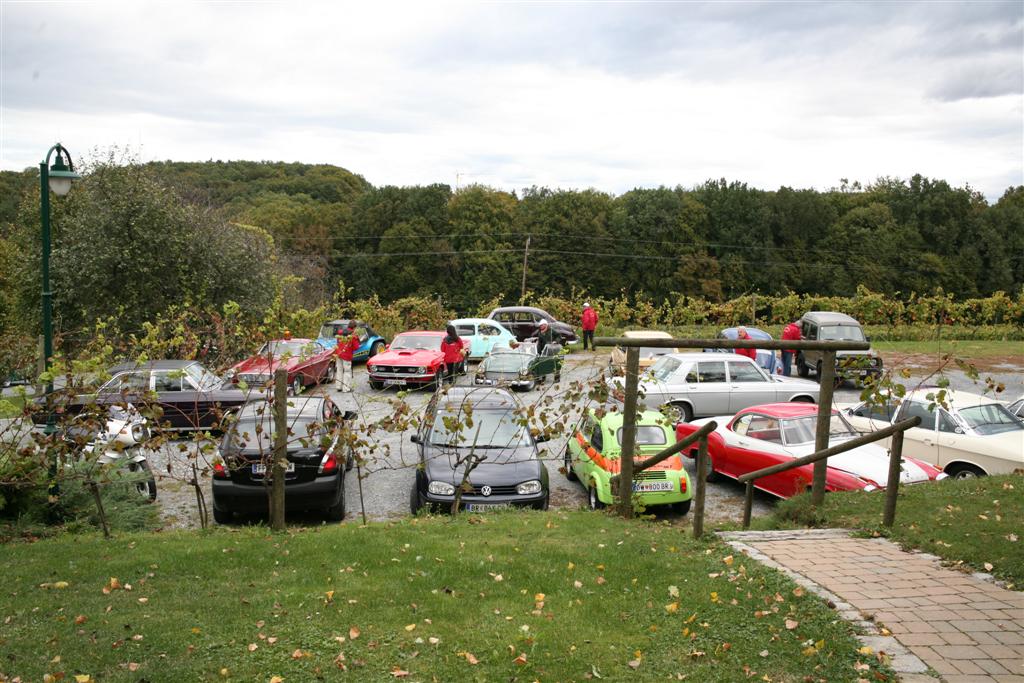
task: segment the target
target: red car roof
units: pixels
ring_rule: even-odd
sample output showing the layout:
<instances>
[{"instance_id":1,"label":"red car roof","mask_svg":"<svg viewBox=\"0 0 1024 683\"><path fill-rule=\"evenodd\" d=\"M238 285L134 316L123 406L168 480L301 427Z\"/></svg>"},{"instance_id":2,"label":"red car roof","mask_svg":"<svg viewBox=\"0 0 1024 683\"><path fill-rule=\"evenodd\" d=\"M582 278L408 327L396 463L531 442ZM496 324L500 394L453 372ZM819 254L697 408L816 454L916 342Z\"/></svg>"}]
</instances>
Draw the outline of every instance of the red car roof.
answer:
<instances>
[{"instance_id":1,"label":"red car roof","mask_svg":"<svg viewBox=\"0 0 1024 683\"><path fill-rule=\"evenodd\" d=\"M780 418L791 418L800 417L817 414L819 405L800 402L786 402L784 403L778 403L758 405L747 408L738 412L737 415L754 412ZM837 412L832 410L833 414Z\"/></svg>"}]
</instances>

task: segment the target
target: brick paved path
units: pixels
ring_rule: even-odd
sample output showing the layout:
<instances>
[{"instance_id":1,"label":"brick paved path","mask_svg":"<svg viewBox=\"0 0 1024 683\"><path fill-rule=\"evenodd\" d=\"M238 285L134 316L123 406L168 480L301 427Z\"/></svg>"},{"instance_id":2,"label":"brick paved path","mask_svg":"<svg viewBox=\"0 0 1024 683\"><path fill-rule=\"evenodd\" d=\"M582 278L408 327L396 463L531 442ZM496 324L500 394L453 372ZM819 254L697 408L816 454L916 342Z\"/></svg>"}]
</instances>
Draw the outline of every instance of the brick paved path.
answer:
<instances>
[{"instance_id":1,"label":"brick paved path","mask_svg":"<svg viewBox=\"0 0 1024 683\"><path fill-rule=\"evenodd\" d=\"M918 658L949 683L1024 683L1024 593L1007 590L980 575L970 575L943 567L933 555L906 552L887 540L852 538L843 530L812 530L792 532L745 532L721 534L737 548L770 565L779 567L799 582L835 601L843 616L862 624L870 633L873 624L862 621L872 617L875 625L884 626L912 655L893 662L904 681L933 681L914 660ZM877 638L864 638L865 642L875 641L876 650L904 650Z\"/></svg>"}]
</instances>

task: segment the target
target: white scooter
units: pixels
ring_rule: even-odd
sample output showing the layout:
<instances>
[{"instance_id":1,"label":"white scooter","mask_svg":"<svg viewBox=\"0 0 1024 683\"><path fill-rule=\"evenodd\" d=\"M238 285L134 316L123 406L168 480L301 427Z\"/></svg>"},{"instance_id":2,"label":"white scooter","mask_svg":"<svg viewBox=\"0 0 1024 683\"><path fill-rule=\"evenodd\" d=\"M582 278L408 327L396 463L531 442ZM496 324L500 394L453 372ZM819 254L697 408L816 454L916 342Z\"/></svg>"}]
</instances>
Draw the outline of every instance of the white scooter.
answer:
<instances>
[{"instance_id":1,"label":"white scooter","mask_svg":"<svg viewBox=\"0 0 1024 683\"><path fill-rule=\"evenodd\" d=\"M135 486L140 495L151 501L157 497L156 483L141 445L151 437L146 419L129 403L126 407L115 405L110 407L106 424L98 433L81 423L71 427L65 435L65 439L73 443L82 444L81 454L86 458L96 457L96 463L101 466L117 465L124 467L136 476Z\"/></svg>"}]
</instances>

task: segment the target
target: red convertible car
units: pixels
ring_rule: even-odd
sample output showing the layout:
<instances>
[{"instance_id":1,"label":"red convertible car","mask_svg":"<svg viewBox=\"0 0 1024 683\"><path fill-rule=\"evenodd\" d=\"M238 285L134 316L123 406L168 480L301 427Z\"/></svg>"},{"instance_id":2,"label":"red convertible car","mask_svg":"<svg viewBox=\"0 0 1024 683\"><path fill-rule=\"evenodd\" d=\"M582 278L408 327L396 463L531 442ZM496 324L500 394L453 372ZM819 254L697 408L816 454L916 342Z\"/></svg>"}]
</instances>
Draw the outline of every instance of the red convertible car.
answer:
<instances>
[{"instance_id":1,"label":"red convertible car","mask_svg":"<svg viewBox=\"0 0 1024 683\"><path fill-rule=\"evenodd\" d=\"M708 451L711 462L708 480L713 481L723 475L736 478L744 474L809 455L816 451L814 446L818 406L804 403L774 403L747 408L732 416L701 419L676 425L676 438L682 439L713 419L720 425L708 437ZM889 460L888 450L880 445L869 444L828 459L826 491L861 490L869 491L884 488L887 484ZM788 498L809 489L813 476L813 465L809 464L761 478L754 482L756 488L782 498ZM903 458L899 483L906 484L945 478L939 469L917 459ZM860 435L838 411L832 411L829 445L835 446ZM697 457L695 447L686 453L691 457Z\"/></svg>"},{"instance_id":2,"label":"red convertible car","mask_svg":"<svg viewBox=\"0 0 1024 683\"><path fill-rule=\"evenodd\" d=\"M331 383L334 379L335 369L332 350L326 348L316 340L292 338L268 341L256 354L234 366L229 373L232 383L245 382L251 390L271 383L275 372L280 365L287 369L289 388L293 394L298 395L305 387L323 382Z\"/></svg>"},{"instance_id":3,"label":"red convertible car","mask_svg":"<svg viewBox=\"0 0 1024 683\"><path fill-rule=\"evenodd\" d=\"M367 361L367 369L371 388L380 389L386 386L424 386L440 382L443 377L443 354L441 350L441 344L446 333L438 331L410 331L398 335L385 351L374 356Z\"/></svg>"}]
</instances>

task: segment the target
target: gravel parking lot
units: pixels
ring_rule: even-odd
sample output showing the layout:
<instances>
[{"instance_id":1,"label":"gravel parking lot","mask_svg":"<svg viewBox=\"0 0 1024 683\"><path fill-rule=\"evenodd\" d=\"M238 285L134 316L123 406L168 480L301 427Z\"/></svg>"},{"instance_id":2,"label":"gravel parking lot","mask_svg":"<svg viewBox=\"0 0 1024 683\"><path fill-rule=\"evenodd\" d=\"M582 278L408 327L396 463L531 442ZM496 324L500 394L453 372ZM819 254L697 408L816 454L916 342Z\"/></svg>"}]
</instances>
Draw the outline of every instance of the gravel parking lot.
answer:
<instances>
[{"instance_id":1,"label":"gravel parking lot","mask_svg":"<svg viewBox=\"0 0 1024 683\"><path fill-rule=\"evenodd\" d=\"M360 522L362 510L370 520L396 519L409 514L409 493L414 481L414 469L417 463L416 446L409 441L410 432L399 433L376 431L374 436L379 450L361 469L362 496L356 469L346 477L347 523ZM158 501L167 528L193 528L199 526L194 490L184 482L188 458L177 449L190 445L183 440L152 454L153 470L166 473L169 462L172 474L158 480ZM522 400L552 414L566 412L561 408L573 382L585 382L599 376L607 363L607 353L576 353L568 356L560 385L549 384L519 395ZM363 365L355 368L355 393L343 394L325 386L306 391L325 392L344 408L357 412L363 424L371 424L393 414L399 395L394 389L370 390ZM559 472L568 434L541 445L550 477L552 508L576 508L586 506L586 497L580 483L569 481ZM706 524L711 525L728 520L739 521L742 513L743 487L733 481L709 484L706 505ZM992 375L994 380L1006 383L1009 397L1022 393L1022 368L1009 366ZM430 391L408 391L403 398L413 413L421 412L430 397ZM957 370L948 374L954 388L981 393L981 388ZM859 390L845 384L836 394L836 404L859 401ZM754 515L764 515L773 507L775 499L759 492L755 499ZM657 517L673 524L690 525L690 517L658 510ZM289 521L318 524L323 521L313 514ZM692 477L695 473L692 461L684 459ZM203 490L209 498L209 480L204 478ZM578 418L581 403L572 411L573 421Z\"/></svg>"}]
</instances>

